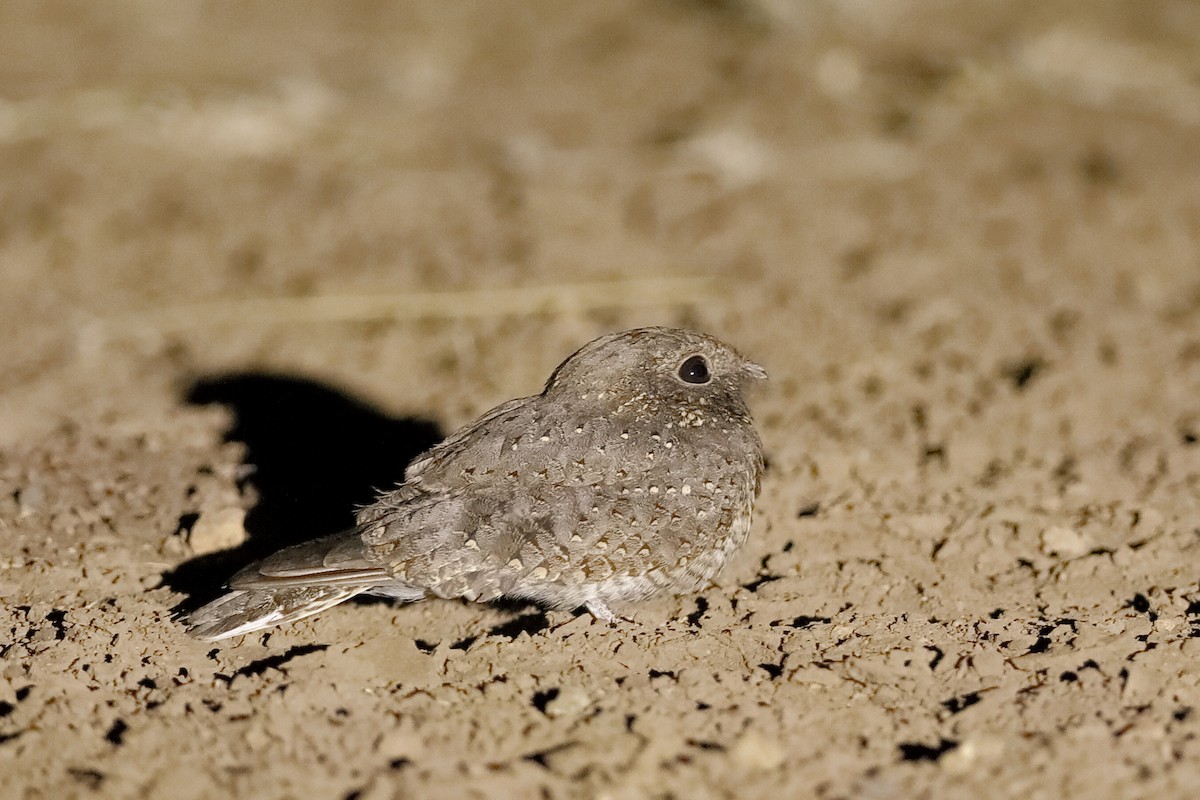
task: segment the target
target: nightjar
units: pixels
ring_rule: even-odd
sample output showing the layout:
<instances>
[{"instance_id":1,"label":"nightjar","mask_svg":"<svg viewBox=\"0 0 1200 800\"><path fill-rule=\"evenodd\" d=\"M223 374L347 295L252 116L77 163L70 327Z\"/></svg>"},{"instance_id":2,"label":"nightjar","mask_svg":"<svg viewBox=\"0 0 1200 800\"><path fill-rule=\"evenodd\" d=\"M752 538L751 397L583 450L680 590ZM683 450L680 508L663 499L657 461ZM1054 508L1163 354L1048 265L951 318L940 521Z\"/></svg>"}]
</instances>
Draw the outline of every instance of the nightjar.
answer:
<instances>
[{"instance_id":1,"label":"nightjar","mask_svg":"<svg viewBox=\"0 0 1200 800\"><path fill-rule=\"evenodd\" d=\"M486 602L506 596L560 609L584 607L597 619L615 621L611 606L662 592L687 593L705 587L747 539L762 466L761 444L742 395L747 383L767 377L765 371L713 337L691 331L651 327L607 335L585 345L555 370L540 394L503 403L421 455L408 466L403 483L361 510L352 530L288 548L242 570L229 581L229 592L185 618L192 635L214 641L307 617L361 593L412 601L433 596Z\"/></svg>"}]
</instances>

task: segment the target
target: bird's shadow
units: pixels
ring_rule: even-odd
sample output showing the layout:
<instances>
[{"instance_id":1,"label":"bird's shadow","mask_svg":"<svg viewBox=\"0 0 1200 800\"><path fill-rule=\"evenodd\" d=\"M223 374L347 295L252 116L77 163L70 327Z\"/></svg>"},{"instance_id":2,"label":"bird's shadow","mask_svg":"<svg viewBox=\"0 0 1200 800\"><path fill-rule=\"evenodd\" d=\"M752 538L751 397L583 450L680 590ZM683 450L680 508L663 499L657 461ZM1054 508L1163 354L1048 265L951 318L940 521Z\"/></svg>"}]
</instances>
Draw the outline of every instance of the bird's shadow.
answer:
<instances>
[{"instance_id":1,"label":"bird's shadow","mask_svg":"<svg viewBox=\"0 0 1200 800\"><path fill-rule=\"evenodd\" d=\"M247 541L235 549L194 557L163 575L165 585L187 596L175 611L187 611L214 597L228 578L239 569L283 547L337 532L352 526L354 509L373 500L378 489L398 484L409 461L442 438L437 424L420 418L394 418L334 386L298 376L257 372L241 372L207 376L194 381L186 392L186 402L195 405L227 405L235 416L225 440L245 443L247 462L253 469L245 480L255 488L258 499L245 518ZM181 520L181 528L187 528L194 518Z\"/></svg>"}]
</instances>

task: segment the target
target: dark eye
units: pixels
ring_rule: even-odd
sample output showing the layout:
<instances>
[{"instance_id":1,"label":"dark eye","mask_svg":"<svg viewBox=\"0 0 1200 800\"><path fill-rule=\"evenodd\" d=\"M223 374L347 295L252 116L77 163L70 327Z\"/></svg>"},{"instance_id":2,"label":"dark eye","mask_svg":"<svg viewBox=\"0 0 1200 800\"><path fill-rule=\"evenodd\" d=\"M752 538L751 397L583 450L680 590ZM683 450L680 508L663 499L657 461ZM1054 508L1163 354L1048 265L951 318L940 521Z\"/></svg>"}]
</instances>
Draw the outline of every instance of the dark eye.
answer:
<instances>
[{"instance_id":1,"label":"dark eye","mask_svg":"<svg viewBox=\"0 0 1200 800\"><path fill-rule=\"evenodd\" d=\"M702 355L693 355L685 360L680 367L678 371L679 378L685 382L693 384L704 384L709 382L711 378L707 361Z\"/></svg>"}]
</instances>

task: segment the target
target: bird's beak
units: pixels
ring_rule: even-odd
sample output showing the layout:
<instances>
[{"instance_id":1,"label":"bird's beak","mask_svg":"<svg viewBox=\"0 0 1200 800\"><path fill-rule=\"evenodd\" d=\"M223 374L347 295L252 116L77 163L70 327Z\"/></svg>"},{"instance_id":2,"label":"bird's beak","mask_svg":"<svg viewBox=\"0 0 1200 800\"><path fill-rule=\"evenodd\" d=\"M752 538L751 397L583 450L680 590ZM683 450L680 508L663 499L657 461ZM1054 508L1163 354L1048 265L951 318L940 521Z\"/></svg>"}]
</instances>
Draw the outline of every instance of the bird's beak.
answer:
<instances>
[{"instance_id":1,"label":"bird's beak","mask_svg":"<svg viewBox=\"0 0 1200 800\"><path fill-rule=\"evenodd\" d=\"M745 373L756 380L764 380L768 378L766 370L761 366L753 362L748 361L744 361L742 367Z\"/></svg>"}]
</instances>

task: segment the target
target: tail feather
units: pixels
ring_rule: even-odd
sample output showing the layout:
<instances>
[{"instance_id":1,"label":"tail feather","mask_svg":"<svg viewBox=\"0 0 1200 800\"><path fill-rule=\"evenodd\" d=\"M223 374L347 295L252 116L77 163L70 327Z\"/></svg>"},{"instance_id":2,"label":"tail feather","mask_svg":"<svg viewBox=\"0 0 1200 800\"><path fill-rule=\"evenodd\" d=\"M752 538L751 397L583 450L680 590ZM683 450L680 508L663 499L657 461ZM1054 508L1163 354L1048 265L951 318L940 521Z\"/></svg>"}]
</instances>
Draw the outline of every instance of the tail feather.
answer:
<instances>
[{"instance_id":1,"label":"tail feather","mask_svg":"<svg viewBox=\"0 0 1200 800\"><path fill-rule=\"evenodd\" d=\"M183 621L191 635L204 640L216 641L299 620L318 613L368 589L361 584L356 586L297 586L274 589L235 589L185 617Z\"/></svg>"},{"instance_id":2,"label":"tail feather","mask_svg":"<svg viewBox=\"0 0 1200 800\"><path fill-rule=\"evenodd\" d=\"M369 559L358 528L285 548L240 572L231 583L236 585L238 581L251 583L256 580L295 577L311 577L336 573L371 573L385 580L388 574L379 564Z\"/></svg>"},{"instance_id":3,"label":"tail feather","mask_svg":"<svg viewBox=\"0 0 1200 800\"><path fill-rule=\"evenodd\" d=\"M229 585L230 589L263 589L278 590L286 588L320 587L357 587L362 590L375 585L387 583L392 580L386 571L379 569L364 569L362 570L329 570L321 572L308 572L297 570L272 575L260 573L245 575L240 573L230 580Z\"/></svg>"},{"instance_id":4,"label":"tail feather","mask_svg":"<svg viewBox=\"0 0 1200 800\"><path fill-rule=\"evenodd\" d=\"M183 621L192 635L205 640L216 641L308 617L361 593L379 594L402 600L415 600L423 596L424 591L398 581L384 568L368 561L359 531L353 530L286 548L242 570L229 581L231 591L187 616Z\"/></svg>"}]
</instances>

